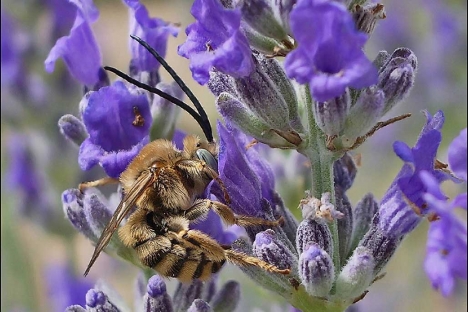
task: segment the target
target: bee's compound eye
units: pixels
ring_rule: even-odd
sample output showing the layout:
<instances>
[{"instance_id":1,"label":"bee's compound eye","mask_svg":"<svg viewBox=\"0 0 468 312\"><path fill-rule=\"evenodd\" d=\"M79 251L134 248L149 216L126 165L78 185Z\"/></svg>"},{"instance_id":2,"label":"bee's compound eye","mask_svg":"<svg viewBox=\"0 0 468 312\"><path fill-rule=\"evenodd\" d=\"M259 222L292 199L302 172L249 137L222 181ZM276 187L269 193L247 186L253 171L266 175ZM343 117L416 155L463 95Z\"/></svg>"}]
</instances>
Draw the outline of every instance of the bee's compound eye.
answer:
<instances>
[{"instance_id":1,"label":"bee's compound eye","mask_svg":"<svg viewBox=\"0 0 468 312\"><path fill-rule=\"evenodd\" d=\"M208 150L204 149L198 149L196 152L197 158L204 161L208 166L217 172L218 172L218 162L217 160Z\"/></svg>"}]
</instances>

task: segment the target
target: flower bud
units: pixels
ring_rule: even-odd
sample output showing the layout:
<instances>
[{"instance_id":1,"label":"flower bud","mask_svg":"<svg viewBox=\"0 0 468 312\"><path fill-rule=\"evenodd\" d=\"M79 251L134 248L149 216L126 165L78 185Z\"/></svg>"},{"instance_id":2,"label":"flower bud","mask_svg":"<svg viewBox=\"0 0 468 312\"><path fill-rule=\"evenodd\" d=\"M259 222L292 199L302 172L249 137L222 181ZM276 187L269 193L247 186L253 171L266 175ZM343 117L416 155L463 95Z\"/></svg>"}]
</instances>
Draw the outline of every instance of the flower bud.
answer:
<instances>
[{"instance_id":1,"label":"flower bud","mask_svg":"<svg viewBox=\"0 0 468 312\"><path fill-rule=\"evenodd\" d=\"M348 256L350 243L351 243L353 227L353 216L352 211L351 204L349 200L342 189L337 185L335 187L336 209L343 214L342 218L338 219L337 223L338 227L339 249L340 259L342 263L346 260Z\"/></svg>"},{"instance_id":2,"label":"flower bud","mask_svg":"<svg viewBox=\"0 0 468 312\"><path fill-rule=\"evenodd\" d=\"M294 129L300 132L304 131L303 125L301 123L300 118L298 114L298 102L297 98L296 93L290 79L286 75L283 68L277 60L273 58L268 58L257 52L256 57L259 62L261 67L275 85L284 99L288 107L290 124Z\"/></svg>"},{"instance_id":3,"label":"flower bud","mask_svg":"<svg viewBox=\"0 0 468 312\"><path fill-rule=\"evenodd\" d=\"M120 312L120 310L111 302L109 300L106 294L105 293L99 290L93 289L91 289L87 292L86 297L86 305L87 311L100 312L100 311L111 312Z\"/></svg>"},{"instance_id":4,"label":"flower bud","mask_svg":"<svg viewBox=\"0 0 468 312\"><path fill-rule=\"evenodd\" d=\"M354 221L352 240L352 243L350 247L351 250L355 249L359 242L370 228L372 220L375 214L378 210L379 206L374 197L371 193L365 195L361 201L359 201L353 211Z\"/></svg>"},{"instance_id":5,"label":"flower bud","mask_svg":"<svg viewBox=\"0 0 468 312\"><path fill-rule=\"evenodd\" d=\"M242 131L258 140L258 141L266 144L272 147L289 148L295 148L296 146L278 133L272 130L272 128L263 120L255 114L242 103L231 95L227 93L223 93L217 98L216 103L218 110L225 120L234 125Z\"/></svg>"},{"instance_id":6,"label":"flower bud","mask_svg":"<svg viewBox=\"0 0 468 312\"><path fill-rule=\"evenodd\" d=\"M320 297L326 297L331 289L334 279L334 266L331 257L326 252L313 243L309 248L302 253L299 259L299 275L308 293L313 296Z\"/></svg>"},{"instance_id":7,"label":"flower bud","mask_svg":"<svg viewBox=\"0 0 468 312\"><path fill-rule=\"evenodd\" d=\"M143 311L153 311L170 312L174 311L171 299L166 290L166 285L163 279L158 275L154 275L148 280L147 289L147 293L144 297L144 304Z\"/></svg>"},{"instance_id":8,"label":"flower bud","mask_svg":"<svg viewBox=\"0 0 468 312\"><path fill-rule=\"evenodd\" d=\"M263 35L258 32L247 23L241 20L241 29L247 39L249 44L251 48L263 53L267 55L274 55L279 51L285 53L290 50L282 44L281 44L276 40Z\"/></svg>"},{"instance_id":9,"label":"flower bud","mask_svg":"<svg viewBox=\"0 0 468 312\"><path fill-rule=\"evenodd\" d=\"M273 82L261 67L257 60L255 63L255 70L248 76L235 79L235 84L236 90L239 95L239 100L245 104L252 112L266 123L271 129L286 130L292 130L289 124L289 114L288 107L282 95Z\"/></svg>"},{"instance_id":10,"label":"flower bud","mask_svg":"<svg viewBox=\"0 0 468 312\"><path fill-rule=\"evenodd\" d=\"M241 266L240 269L253 280L260 284L263 288L268 289L274 292L286 294L292 292L293 288L288 280L285 276L278 274L272 274L256 266ZM238 238L232 245L233 250L243 253L247 255L252 256L252 248L249 242L242 238Z\"/></svg>"},{"instance_id":11,"label":"flower bud","mask_svg":"<svg viewBox=\"0 0 468 312\"><path fill-rule=\"evenodd\" d=\"M111 219L113 214L111 210L102 202L96 194L86 193L83 200L84 213L93 232L96 237L100 237L101 234Z\"/></svg>"},{"instance_id":12,"label":"flower bud","mask_svg":"<svg viewBox=\"0 0 468 312\"><path fill-rule=\"evenodd\" d=\"M290 24L290 20L289 16L292 9L295 4L296 4L297 0L278 0L280 1L275 1L273 2L277 5L276 10L281 19L283 27L289 35L290 32L291 34Z\"/></svg>"},{"instance_id":13,"label":"flower bud","mask_svg":"<svg viewBox=\"0 0 468 312\"><path fill-rule=\"evenodd\" d=\"M213 68L210 71L210 78L207 85L211 92L217 97L222 93L225 92L237 99L238 95L235 89L234 77L228 75Z\"/></svg>"},{"instance_id":14,"label":"flower bud","mask_svg":"<svg viewBox=\"0 0 468 312\"><path fill-rule=\"evenodd\" d=\"M383 4L377 3L371 3L364 6L356 5L354 8L352 13L357 29L366 33L370 34L374 31L376 24L377 20L386 18L385 9Z\"/></svg>"},{"instance_id":15,"label":"flower bud","mask_svg":"<svg viewBox=\"0 0 468 312\"><path fill-rule=\"evenodd\" d=\"M316 122L318 126L323 132L329 136L339 135L342 130L343 130L345 122L351 103L351 99L349 89L347 89L343 94L328 101L322 102L314 101L313 110L314 117Z\"/></svg>"},{"instance_id":16,"label":"flower bud","mask_svg":"<svg viewBox=\"0 0 468 312\"><path fill-rule=\"evenodd\" d=\"M374 259L375 266L374 271L374 275L375 277L388 262L395 252L398 246L402 239L402 237L392 237L387 235L380 230L378 225L379 221L378 212L374 217L371 228L369 230L361 240L358 246L362 246L365 247L372 252Z\"/></svg>"},{"instance_id":17,"label":"flower bud","mask_svg":"<svg viewBox=\"0 0 468 312\"><path fill-rule=\"evenodd\" d=\"M296 269L297 265L297 259L291 251L285 245L282 241L278 239L276 234L273 230L269 229L267 231L261 232L256 235L255 240L253 244L253 254L257 257L268 263L275 265L278 269L288 269L290 268L293 273Z\"/></svg>"},{"instance_id":18,"label":"flower bud","mask_svg":"<svg viewBox=\"0 0 468 312\"><path fill-rule=\"evenodd\" d=\"M322 220L304 219L299 225L297 230L296 241L296 247L299 254L302 254L310 245L315 244L327 253L331 257L333 257L333 243L331 233L329 228L326 223Z\"/></svg>"},{"instance_id":19,"label":"flower bud","mask_svg":"<svg viewBox=\"0 0 468 312\"><path fill-rule=\"evenodd\" d=\"M353 158L346 152L341 158L334 162L334 166L333 170L334 176L334 184L340 186L343 191L348 190L352 185L356 176L357 170L356 164L354 162Z\"/></svg>"},{"instance_id":20,"label":"flower bud","mask_svg":"<svg viewBox=\"0 0 468 312\"><path fill-rule=\"evenodd\" d=\"M375 59L374 59L373 63L375 66L375 67L379 69L379 73L383 66L388 60L390 58L390 54L387 51L383 50L381 51L379 51Z\"/></svg>"},{"instance_id":21,"label":"flower bud","mask_svg":"<svg viewBox=\"0 0 468 312\"><path fill-rule=\"evenodd\" d=\"M67 307L65 310L65 312L84 312L88 311L79 305L74 305Z\"/></svg>"},{"instance_id":22,"label":"flower bud","mask_svg":"<svg viewBox=\"0 0 468 312\"><path fill-rule=\"evenodd\" d=\"M70 114L66 114L59 119L58 124L61 133L65 138L79 147L84 140L89 136L85 127L81 120Z\"/></svg>"},{"instance_id":23,"label":"flower bud","mask_svg":"<svg viewBox=\"0 0 468 312\"><path fill-rule=\"evenodd\" d=\"M400 48L395 50L391 56L383 66L380 71L379 76L379 80L377 86L385 93L385 106L382 115L389 111L392 108L399 102L403 100L409 93L414 84L417 67L417 59L414 53L410 50L406 48Z\"/></svg>"},{"instance_id":24,"label":"flower bud","mask_svg":"<svg viewBox=\"0 0 468 312\"><path fill-rule=\"evenodd\" d=\"M250 0L248 1L242 1L241 11L243 20L251 26L255 31L264 36L275 39L281 42L282 40L287 39L287 34L286 30L282 27L281 22L276 19L274 4L275 6L275 2L271 1L261 0Z\"/></svg>"},{"instance_id":25,"label":"flower bud","mask_svg":"<svg viewBox=\"0 0 468 312\"><path fill-rule=\"evenodd\" d=\"M84 196L86 196L77 189L67 189L62 194L62 200L63 210L65 214L74 227L77 229L88 238L96 242L98 238L94 233L90 226L85 214L83 204Z\"/></svg>"},{"instance_id":26,"label":"flower bud","mask_svg":"<svg viewBox=\"0 0 468 312\"><path fill-rule=\"evenodd\" d=\"M356 138L366 133L376 124L383 114L385 106L385 95L383 91L374 86L374 87L367 88L362 90L355 104L351 107L342 132L344 136L350 140L349 145L354 144Z\"/></svg>"},{"instance_id":27,"label":"flower bud","mask_svg":"<svg viewBox=\"0 0 468 312\"><path fill-rule=\"evenodd\" d=\"M195 299L191 305L188 309L187 312L212 312L213 310L208 303L203 300L199 299Z\"/></svg>"},{"instance_id":28,"label":"flower bud","mask_svg":"<svg viewBox=\"0 0 468 312\"><path fill-rule=\"evenodd\" d=\"M173 297L174 311L186 311L191 305L194 300L201 297L203 286L203 282L199 280L194 280L191 284L187 284L179 283Z\"/></svg>"},{"instance_id":29,"label":"flower bud","mask_svg":"<svg viewBox=\"0 0 468 312\"><path fill-rule=\"evenodd\" d=\"M236 281L231 280L224 284L222 288L215 296L212 301L211 305L214 311L225 312L234 312L239 302L241 293L240 292L240 284Z\"/></svg>"},{"instance_id":30,"label":"flower bud","mask_svg":"<svg viewBox=\"0 0 468 312\"><path fill-rule=\"evenodd\" d=\"M358 247L350 258L337 277L336 286L336 296L342 299L352 299L357 297L363 293L372 282L374 277L374 272L375 262L371 251L364 247Z\"/></svg>"}]
</instances>

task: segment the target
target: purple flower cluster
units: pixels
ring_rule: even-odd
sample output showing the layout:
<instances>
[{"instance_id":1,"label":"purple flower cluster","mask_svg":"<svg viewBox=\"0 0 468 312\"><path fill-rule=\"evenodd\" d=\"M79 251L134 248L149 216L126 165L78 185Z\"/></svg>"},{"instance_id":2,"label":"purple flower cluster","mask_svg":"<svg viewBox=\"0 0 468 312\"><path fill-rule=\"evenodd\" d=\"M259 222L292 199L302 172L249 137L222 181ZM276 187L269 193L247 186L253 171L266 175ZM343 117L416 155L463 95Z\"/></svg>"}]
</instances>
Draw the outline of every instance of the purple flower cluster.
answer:
<instances>
[{"instance_id":1,"label":"purple flower cluster","mask_svg":"<svg viewBox=\"0 0 468 312\"><path fill-rule=\"evenodd\" d=\"M91 0L86 0L82 1L74 1L73 3L76 7L76 17L72 28L70 32L69 36L65 36L59 39L51 50L45 62L45 67L48 72L54 71L55 63L59 57L63 58L70 72L75 79L88 86L92 87L102 80L102 60L98 45L91 28L91 23L93 23L99 18L99 12ZM83 54L88 57L83 58Z\"/></svg>"},{"instance_id":2,"label":"purple flower cluster","mask_svg":"<svg viewBox=\"0 0 468 312\"><path fill-rule=\"evenodd\" d=\"M431 281L445 296L453 292L455 278L466 278L466 267L456 261L466 257L466 228L452 212L459 207L466 209L466 193L449 202L438 186L445 180L459 181L436 159L444 118L442 111L432 115L426 112L427 121L414 147L398 141L394 145L395 152L405 163L379 204L369 192L353 208L346 193L353 184L357 169L347 151L354 148L380 127L379 119L405 98L414 84L417 60L413 52L405 48L396 49L392 54L382 50L373 62L369 61L362 50L378 19L385 17L382 5L348 8L338 0L263 1L195 0L191 12L196 21L186 28L187 40L177 49L180 55L189 59L193 78L202 85L207 84L216 97L216 105L225 122L216 124L219 136L218 173L223 186L216 180L204 194L228 204L235 214L285 221L280 227L252 226L239 238L232 228L226 231L216 213L210 212L204 221L192 226L208 234L222 244L291 272L289 276L274 274L254 265L240 267L245 273L264 287L277 293L301 310L320 309L330 304L342 310L363 296L393 255L404 237L427 216L431 221L425 267ZM118 178L128 164L150 140L162 137L172 139L178 147L184 134L174 130L178 112L172 104L154 95L121 81L110 83L102 68L100 51L90 26L99 16L91 0L73 1L77 14L69 35L58 40L45 61L46 69L52 71L56 60L62 57L73 76L86 86L87 91L80 103L80 118L65 114L59 121L60 130L65 137L79 146L78 163L84 171L99 164L111 178ZM172 298L167 294L165 283L159 276L153 276L147 283L139 282L140 293L136 305L147 310L161 309L169 311L233 311L239 298L239 284L230 281L215 295L215 281L180 284ZM312 168L298 171L312 171L307 180L312 186L300 203L303 220L298 223L276 191L274 171L265 160L269 147L297 150L304 155ZM72 225L92 241L97 241L121 199L120 189L107 199L94 188L83 193L76 189L67 189L62 195L63 209ZM168 38L179 30L170 23L149 16L147 9L137 0L123 0L131 15L130 32L144 40L164 57ZM158 72L160 65L142 46L131 41L130 75L179 98L183 95L178 86L161 83ZM123 309L105 289L97 286L86 293L86 305L69 307L70 311L96 310L117 311ZM449 167L457 177L466 181L466 129L449 149ZM105 249L144 269L132 248L127 248L115 235ZM284 65L277 61L275 56L286 56ZM79 61L83 52L89 56L84 63ZM231 199L226 203L225 190Z\"/></svg>"},{"instance_id":3,"label":"purple flower cluster","mask_svg":"<svg viewBox=\"0 0 468 312\"><path fill-rule=\"evenodd\" d=\"M215 277L206 283L195 281L191 284L183 284L179 283L172 298L167 292L165 281L159 275L155 275L148 279L147 285L142 275L138 278L136 286L136 293L134 305L137 311L163 311L167 312L178 311L200 312L217 311L223 311L230 312L235 310L238 304L240 295L240 288L238 283L234 281L229 281L224 284L220 290L217 290L217 278ZM69 312L96 311L116 312L129 310L121 300L116 292L105 284L98 282L95 287L88 290L86 294L86 303L82 305L71 305L65 310Z\"/></svg>"},{"instance_id":4,"label":"purple flower cluster","mask_svg":"<svg viewBox=\"0 0 468 312\"><path fill-rule=\"evenodd\" d=\"M456 278L467 280L467 225L457 215L455 209L460 208L466 211L467 207L467 192L463 193L456 196L453 200L449 201L440 189L439 182L435 176L429 171L421 171L419 175L427 190L423 197L427 203L429 212L435 215L437 219L430 223L427 246L427 254L424 265L425 269L433 287L441 292L445 297L453 293ZM452 142L449 147L448 153L449 167L457 177L466 182L467 176L467 129L465 128Z\"/></svg>"},{"instance_id":5,"label":"purple flower cluster","mask_svg":"<svg viewBox=\"0 0 468 312\"><path fill-rule=\"evenodd\" d=\"M120 81L109 84L107 76L102 67L100 50L90 25L98 19L99 13L92 1L75 2L77 13L70 35L60 38L50 52L45 62L46 70L51 72L58 57L63 58L71 74L79 81L92 90L85 94L80 104L81 120L71 116L62 118L59 124L62 134L80 146L78 161L81 169L88 170L99 163L110 177L118 178L142 147L149 142L149 131L157 132L168 125L157 125L151 129L153 117L158 119L159 115L165 115L167 111L175 111L172 107L168 109L157 109L166 106L159 98ZM149 17L147 10L139 1L124 1L131 13L131 34L140 36L156 47L159 52L164 56L169 35L177 36L178 29L159 19ZM144 48L132 40L129 45L133 56L130 65L132 75L139 76L140 73L149 72L150 82L155 87L159 82L158 72L159 64ZM168 93L181 98L180 90L163 84L162 88ZM87 56L85 64L81 59L84 52Z\"/></svg>"},{"instance_id":6,"label":"purple flower cluster","mask_svg":"<svg viewBox=\"0 0 468 312\"><path fill-rule=\"evenodd\" d=\"M251 52L249 44L245 36L240 29L241 14L240 10L224 8L217 0L195 0L191 12L197 21L186 28L187 41L179 47L178 54L191 60L190 68L194 79L201 84L207 83L209 79L209 71L213 67L221 71L234 77L240 77L248 75L252 71L253 67Z\"/></svg>"},{"instance_id":7,"label":"purple flower cluster","mask_svg":"<svg viewBox=\"0 0 468 312\"><path fill-rule=\"evenodd\" d=\"M347 86L357 90L377 83L377 70L365 56L362 49L367 39L367 35L357 30L354 21L344 5L334 1L312 0L303 0L298 2L291 12L290 17L292 31L299 46L286 57L285 68L288 75L302 84L309 82L313 98L322 102L343 94Z\"/></svg>"}]
</instances>

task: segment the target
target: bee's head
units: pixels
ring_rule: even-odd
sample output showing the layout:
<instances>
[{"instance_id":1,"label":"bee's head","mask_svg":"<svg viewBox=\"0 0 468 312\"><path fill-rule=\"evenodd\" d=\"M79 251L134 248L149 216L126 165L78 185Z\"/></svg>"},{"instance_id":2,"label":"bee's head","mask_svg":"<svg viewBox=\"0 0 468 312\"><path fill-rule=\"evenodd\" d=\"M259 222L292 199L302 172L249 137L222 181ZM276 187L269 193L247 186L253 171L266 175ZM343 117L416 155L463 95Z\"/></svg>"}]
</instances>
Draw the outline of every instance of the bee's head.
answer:
<instances>
[{"instance_id":1,"label":"bee's head","mask_svg":"<svg viewBox=\"0 0 468 312\"><path fill-rule=\"evenodd\" d=\"M190 159L199 160L203 161L211 168L217 172L218 167L217 154L217 146L215 142L209 142L205 140L200 140L197 136L189 135L184 138L183 144L184 142L184 151Z\"/></svg>"}]
</instances>

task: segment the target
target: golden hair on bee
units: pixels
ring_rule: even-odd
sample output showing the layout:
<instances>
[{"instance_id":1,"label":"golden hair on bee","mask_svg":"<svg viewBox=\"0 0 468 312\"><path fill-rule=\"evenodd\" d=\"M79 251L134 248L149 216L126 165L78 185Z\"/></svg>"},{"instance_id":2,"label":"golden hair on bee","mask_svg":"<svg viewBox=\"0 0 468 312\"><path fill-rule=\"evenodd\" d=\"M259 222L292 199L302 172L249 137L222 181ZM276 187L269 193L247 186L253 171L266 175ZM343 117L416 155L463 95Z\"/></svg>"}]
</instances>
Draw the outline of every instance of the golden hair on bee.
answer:
<instances>
[{"instance_id":1,"label":"golden hair on bee","mask_svg":"<svg viewBox=\"0 0 468 312\"><path fill-rule=\"evenodd\" d=\"M134 249L143 264L154 269L163 276L177 278L185 283L195 279L207 280L214 273L218 272L227 260L239 266L257 266L274 273L289 274L289 269L279 269L257 258L233 251L228 247L223 247L207 234L189 228L189 224L199 221L212 209L227 225L253 226L257 225L278 226L283 222L282 218L274 221L235 214L226 204L201 197L210 182L215 179L223 190L226 203L230 202L227 192L217 174L217 147L213 138L211 126L204 109L189 89L155 50L138 37L131 36L151 53L172 76L195 106L198 112L183 102L158 89L142 83L111 67L104 67L138 87L161 96L188 112L198 123L206 136L206 140L201 140L197 136L191 135L186 136L183 142L184 148L179 151L171 141L158 139L144 146L138 154L121 174L119 179L107 178L80 184L79 189L120 182L124 195L110 221L101 234L85 273L86 276L99 255L104 249L117 229L120 238L125 245ZM128 221L119 229L120 224L129 213Z\"/></svg>"}]
</instances>

